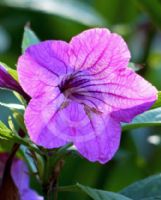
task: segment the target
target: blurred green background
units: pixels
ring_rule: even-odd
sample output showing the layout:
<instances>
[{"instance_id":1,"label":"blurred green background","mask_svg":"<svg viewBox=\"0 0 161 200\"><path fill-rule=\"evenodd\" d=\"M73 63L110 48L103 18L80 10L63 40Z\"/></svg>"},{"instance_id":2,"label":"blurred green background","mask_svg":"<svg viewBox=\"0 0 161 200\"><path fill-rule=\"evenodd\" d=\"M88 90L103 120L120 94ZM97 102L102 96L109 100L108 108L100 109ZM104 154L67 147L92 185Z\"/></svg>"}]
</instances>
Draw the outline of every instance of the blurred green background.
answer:
<instances>
[{"instance_id":1,"label":"blurred green background","mask_svg":"<svg viewBox=\"0 0 161 200\"><path fill-rule=\"evenodd\" d=\"M161 90L161 1L159 0L106 0L17 0L0 0L0 60L15 69L18 57L21 53L21 44L24 27L27 22L30 22L32 28L41 40L53 39L57 39L69 41L71 37L80 32L91 27L106 27L122 35L128 43L132 56L132 62L138 63L142 69L138 72ZM161 127L155 128L144 128L136 129L130 132L123 132L120 149L112 161L105 165L101 165L97 163L91 163L84 159L74 155L66 160L66 163L61 175L60 180L60 185L71 185L77 182L93 187L106 190L118 191L134 181L156 173L161 172ZM0 101L5 102L14 102L15 100L11 92L0 90ZM60 194L61 199L79 200L84 199L88 199L88 197L82 195L66 193L67 194ZM9 114L9 110L0 107L0 119L6 121Z\"/></svg>"}]
</instances>

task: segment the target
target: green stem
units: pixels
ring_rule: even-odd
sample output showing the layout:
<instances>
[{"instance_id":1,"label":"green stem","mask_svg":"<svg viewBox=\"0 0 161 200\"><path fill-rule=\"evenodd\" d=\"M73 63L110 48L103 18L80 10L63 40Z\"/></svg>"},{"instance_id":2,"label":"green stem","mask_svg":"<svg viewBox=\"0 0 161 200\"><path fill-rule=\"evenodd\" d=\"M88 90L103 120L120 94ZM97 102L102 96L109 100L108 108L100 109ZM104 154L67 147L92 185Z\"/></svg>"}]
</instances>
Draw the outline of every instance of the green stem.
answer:
<instances>
[{"instance_id":1,"label":"green stem","mask_svg":"<svg viewBox=\"0 0 161 200\"><path fill-rule=\"evenodd\" d=\"M64 165L64 161L65 157L69 155L70 153L71 152L67 149L73 145L70 143L54 152L50 151L44 152L44 157L45 165L43 177L43 181L42 179L43 185L44 199L47 200L57 200L58 198L58 180L62 169Z\"/></svg>"}]
</instances>

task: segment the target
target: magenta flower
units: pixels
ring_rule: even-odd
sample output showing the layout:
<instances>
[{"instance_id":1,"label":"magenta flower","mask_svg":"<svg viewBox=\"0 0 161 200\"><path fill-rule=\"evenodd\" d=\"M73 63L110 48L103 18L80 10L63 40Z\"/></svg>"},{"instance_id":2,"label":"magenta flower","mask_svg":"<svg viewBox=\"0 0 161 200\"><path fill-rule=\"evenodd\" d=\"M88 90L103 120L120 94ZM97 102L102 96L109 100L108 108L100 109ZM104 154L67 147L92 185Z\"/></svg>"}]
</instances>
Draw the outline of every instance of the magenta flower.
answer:
<instances>
[{"instance_id":1,"label":"magenta flower","mask_svg":"<svg viewBox=\"0 0 161 200\"><path fill-rule=\"evenodd\" d=\"M26 100L29 100L29 96L24 92L19 84L8 72L1 64L0 67L0 88L4 88L16 91L17 92L23 96Z\"/></svg>"},{"instance_id":2,"label":"magenta flower","mask_svg":"<svg viewBox=\"0 0 161 200\"><path fill-rule=\"evenodd\" d=\"M29 174L26 164L25 165L24 161L18 159L14 159L11 170L11 175L14 182L19 192L20 199L23 200L43 200L44 198L36 193L35 191L30 188L29 183ZM5 165L5 163L7 160L7 154L0 154L0 177L2 177Z\"/></svg>"},{"instance_id":3,"label":"magenta flower","mask_svg":"<svg viewBox=\"0 0 161 200\"><path fill-rule=\"evenodd\" d=\"M130 122L136 115L141 113L150 108L157 98L157 90L149 83L133 71L127 67L130 59L130 53L124 40L118 35L104 28L98 28L87 30L76 36L68 43L61 41L46 41L29 47L23 55L19 58L18 67L19 81L25 92L31 96L32 98L25 112L25 121L31 140L37 144L47 148L55 148L63 146L67 143L72 142L80 153L85 157L91 161L98 161L103 164L111 159L119 147L121 130L120 122Z\"/></svg>"}]
</instances>

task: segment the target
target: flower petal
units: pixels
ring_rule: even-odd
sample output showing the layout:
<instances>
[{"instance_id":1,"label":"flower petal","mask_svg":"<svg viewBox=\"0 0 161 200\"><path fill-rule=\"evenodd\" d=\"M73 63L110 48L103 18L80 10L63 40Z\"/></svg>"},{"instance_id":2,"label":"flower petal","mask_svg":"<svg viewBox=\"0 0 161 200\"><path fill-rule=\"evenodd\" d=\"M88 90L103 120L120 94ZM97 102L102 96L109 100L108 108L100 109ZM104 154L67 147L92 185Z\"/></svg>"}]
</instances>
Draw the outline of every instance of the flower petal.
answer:
<instances>
[{"instance_id":1,"label":"flower petal","mask_svg":"<svg viewBox=\"0 0 161 200\"><path fill-rule=\"evenodd\" d=\"M15 184L16 184L17 188L19 189L20 193L22 192L24 188L28 188L29 186L29 178L27 172L28 174L28 170L25 164L22 160L17 160L15 159L12 165L11 174Z\"/></svg>"},{"instance_id":2,"label":"flower petal","mask_svg":"<svg viewBox=\"0 0 161 200\"><path fill-rule=\"evenodd\" d=\"M102 112L106 110L111 113L113 117L119 121L126 122L131 122L132 118L150 108L157 98L157 92L156 88L147 81L137 74L132 70L128 68L123 68L116 70L114 74L111 74L107 80L103 79L91 79L88 83L83 85L79 90L79 96L82 96L84 99L84 103L92 108L92 105Z\"/></svg>"},{"instance_id":3,"label":"flower petal","mask_svg":"<svg viewBox=\"0 0 161 200\"><path fill-rule=\"evenodd\" d=\"M72 142L77 146L78 150L83 156L87 158L91 161L98 161L104 163L111 159L114 154L119 146L120 136L121 131L119 123L112 119L108 113L102 115L97 113L91 112L82 105L76 102L70 101L68 106L59 109L64 101L64 97L55 95L55 102L53 96L50 100L46 100L46 96L36 99L32 99L27 108L25 115L25 122L31 138L36 144L43 146L47 148L51 148L60 147L68 142ZM89 152L87 147L85 147L89 145L90 147ZM47 95L51 97L51 93Z\"/></svg>"},{"instance_id":4,"label":"flower petal","mask_svg":"<svg viewBox=\"0 0 161 200\"><path fill-rule=\"evenodd\" d=\"M108 89L108 94L106 98L106 101L113 107L113 111L112 116L116 119L123 122L129 122L137 115L149 109L157 99L157 89L153 86L147 81L140 76L136 74L133 70L132 70L128 68L119 70L115 73L115 78L114 76L111 80L110 79L107 85Z\"/></svg>"},{"instance_id":5,"label":"flower petal","mask_svg":"<svg viewBox=\"0 0 161 200\"><path fill-rule=\"evenodd\" d=\"M72 39L70 43L71 49L71 53L70 62L71 66L75 67L76 70L89 70L91 74L99 75L103 74L109 69L114 70L112 69L116 67L119 68L126 67L128 64L130 57L130 53L126 44L122 37L114 33L111 33L108 29L102 28L94 28L96 29L92 29L85 31L74 37Z\"/></svg>"},{"instance_id":6,"label":"flower petal","mask_svg":"<svg viewBox=\"0 0 161 200\"><path fill-rule=\"evenodd\" d=\"M120 123L111 118L109 114L99 113L90 112L90 110L86 110L82 105L75 102L70 102L70 104L65 108L61 110L56 114L55 119L52 123L48 124L48 128L54 132L55 135L61 139L65 139L69 142L73 142L76 147L81 154L92 162L99 161L100 163L104 163L111 159L114 154L118 148L120 140L121 129L120 128Z\"/></svg>"},{"instance_id":7,"label":"flower petal","mask_svg":"<svg viewBox=\"0 0 161 200\"><path fill-rule=\"evenodd\" d=\"M20 195L21 199L22 200L44 200L42 199L44 198L39 195L33 190L29 187L29 179L28 170L26 164L21 160L15 160L13 163L11 171L12 177L14 181L14 182L19 190Z\"/></svg>"},{"instance_id":8,"label":"flower petal","mask_svg":"<svg viewBox=\"0 0 161 200\"><path fill-rule=\"evenodd\" d=\"M33 98L28 105L28 106L25 112L25 123L30 137L32 141L36 143L38 145L43 146L47 148L56 148L66 144L66 141L55 136L53 132L53 131L48 128L48 124L49 122L54 120L54 117L64 100L64 96L60 93L58 88L53 89L52 87L49 92L49 90L48 89L48 93L44 94L43 95L36 98Z\"/></svg>"},{"instance_id":9,"label":"flower petal","mask_svg":"<svg viewBox=\"0 0 161 200\"><path fill-rule=\"evenodd\" d=\"M107 116L105 126L101 134L97 135L90 140L89 141L83 140L81 142L77 141L75 144L78 150L84 157L93 162L98 161L103 164L109 161L114 155L118 149L120 142L121 131L120 124L113 119L109 116ZM94 121L93 119L93 124L96 123L97 123L97 117Z\"/></svg>"},{"instance_id":10,"label":"flower petal","mask_svg":"<svg viewBox=\"0 0 161 200\"><path fill-rule=\"evenodd\" d=\"M20 58L19 57L18 64L18 68L19 80L21 85L26 92L27 93L32 97L33 97L37 96L43 92L46 87L51 86L55 86L59 83L59 79L61 75L63 75L68 72L68 44L64 42L60 41L45 41L47 42L42 42L38 44L30 46Z\"/></svg>"},{"instance_id":11,"label":"flower petal","mask_svg":"<svg viewBox=\"0 0 161 200\"><path fill-rule=\"evenodd\" d=\"M19 84L8 72L1 64L0 66L0 86L1 88L5 88L16 91L17 92L20 94L27 100L29 99L29 96L24 92Z\"/></svg>"},{"instance_id":12,"label":"flower petal","mask_svg":"<svg viewBox=\"0 0 161 200\"><path fill-rule=\"evenodd\" d=\"M82 139L82 137L86 136L88 141L88 137L93 137L93 131L91 134L92 129L91 128L90 121L83 107L83 105L76 103L78 102L70 101L68 105L62 109L57 112L54 118L48 124L48 129L50 129L56 137L58 137L61 139L63 139L69 142L74 142Z\"/></svg>"}]
</instances>

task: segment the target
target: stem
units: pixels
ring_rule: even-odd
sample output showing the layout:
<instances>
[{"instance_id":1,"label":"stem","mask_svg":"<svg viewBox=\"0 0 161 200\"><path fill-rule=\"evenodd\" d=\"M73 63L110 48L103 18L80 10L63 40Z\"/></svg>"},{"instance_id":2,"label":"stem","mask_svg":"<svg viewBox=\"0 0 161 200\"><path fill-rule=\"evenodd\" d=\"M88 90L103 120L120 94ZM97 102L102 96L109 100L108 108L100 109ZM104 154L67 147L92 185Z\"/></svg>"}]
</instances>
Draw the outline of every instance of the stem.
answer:
<instances>
[{"instance_id":1,"label":"stem","mask_svg":"<svg viewBox=\"0 0 161 200\"><path fill-rule=\"evenodd\" d=\"M68 151L68 148L72 146L72 143L70 143L65 146L61 148L56 151L52 152L53 151L43 152L45 153L44 157L45 163L45 167L43 177L43 181L42 179L43 185L44 199L47 200L57 200L58 198L58 191L59 193L58 186L58 180L62 169L64 165L64 160L70 153L70 151Z\"/></svg>"},{"instance_id":2,"label":"stem","mask_svg":"<svg viewBox=\"0 0 161 200\"><path fill-rule=\"evenodd\" d=\"M54 192L53 191L49 193L48 193L44 196L44 200L56 200L54 196Z\"/></svg>"},{"instance_id":3,"label":"stem","mask_svg":"<svg viewBox=\"0 0 161 200\"><path fill-rule=\"evenodd\" d=\"M57 200L58 198L58 183L55 188L54 196L54 200Z\"/></svg>"},{"instance_id":4,"label":"stem","mask_svg":"<svg viewBox=\"0 0 161 200\"><path fill-rule=\"evenodd\" d=\"M58 160L56 164L55 165L54 169L51 174L50 168L51 167L50 165L50 161L49 163L50 159L48 158L47 157L46 170L44 170L50 173L50 174L47 174L47 176L45 178L43 187L44 191L44 199L47 200L54 200L52 199L57 200L58 198L58 182L59 176L63 166L64 166L64 160Z\"/></svg>"},{"instance_id":5,"label":"stem","mask_svg":"<svg viewBox=\"0 0 161 200\"><path fill-rule=\"evenodd\" d=\"M57 200L58 198L58 192L57 187L54 189L49 189L48 186L45 186L44 191L44 200Z\"/></svg>"}]
</instances>

